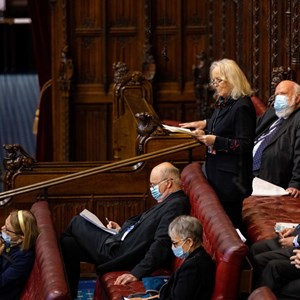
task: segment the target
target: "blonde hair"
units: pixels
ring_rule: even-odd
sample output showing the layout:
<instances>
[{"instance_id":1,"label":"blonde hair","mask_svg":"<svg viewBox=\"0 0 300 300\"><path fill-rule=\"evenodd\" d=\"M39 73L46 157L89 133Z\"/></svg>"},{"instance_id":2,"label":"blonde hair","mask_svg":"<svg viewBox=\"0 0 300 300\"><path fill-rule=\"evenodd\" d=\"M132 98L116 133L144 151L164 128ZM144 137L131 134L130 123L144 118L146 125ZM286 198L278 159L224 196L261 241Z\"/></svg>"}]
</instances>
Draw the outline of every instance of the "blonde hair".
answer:
<instances>
[{"instance_id":1,"label":"blonde hair","mask_svg":"<svg viewBox=\"0 0 300 300\"><path fill-rule=\"evenodd\" d=\"M11 224L16 234L19 235L23 236L23 241L20 246L21 250L27 250L34 246L36 242L36 240L39 234L39 232L36 219L35 217L30 211L26 210L18 210L20 211L15 210L10 213L10 218Z\"/></svg>"},{"instance_id":2,"label":"blonde hair","mask_svg":"<svg viewBox=\"0 0 300 300\"><path fill-rule=\"evenodd\" d=\"M237 99L242 96L251 96L253 92L249 83L244 73L243 72L234 60L226 59L226 58L221 60L213 62L210 67L210 77L212 77L212 71L216 68L218 68L220 73L221 79L227 81L232 88L230 95L233 99Z\"/></svg>"}]
</instances>

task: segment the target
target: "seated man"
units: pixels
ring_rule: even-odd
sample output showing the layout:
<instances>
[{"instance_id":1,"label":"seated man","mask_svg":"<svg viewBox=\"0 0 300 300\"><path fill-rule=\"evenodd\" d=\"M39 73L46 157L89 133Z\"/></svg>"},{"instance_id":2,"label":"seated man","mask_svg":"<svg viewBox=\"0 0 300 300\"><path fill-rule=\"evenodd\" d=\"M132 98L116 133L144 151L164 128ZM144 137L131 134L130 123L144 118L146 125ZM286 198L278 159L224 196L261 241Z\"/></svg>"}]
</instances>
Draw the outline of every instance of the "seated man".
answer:
<instances>
[{"instance_id":1,"label":"seated man","mask_svg":"<svg viewBox=\"0 0 300 300\"><path fill-rule=\"evenodd\" d=\"M293 251L299 252L299 250L293 250L297 247L300 247L300 224L295 228L283 229L279 234L278 238L268 240L260 241L252 245L250 249L251 256L253 260L255 273L254 280L258 286L267 286L272 289L275 294L281 299L299 299L300 291L300 285L296 285L291 282L298 279L300 284L300 271L297 267L298 263L295 256L293 256ZM291 264L290 258L295 265L297 263L296 267ZM296 254L300 257L300 254Z\"/></svg>"},{"instance_id":2,"label":"seated man","mask_svg":"<svg viewBox=\"0 0 300 300\"><path fill-rule=\"evenodd\" d=\"M108 271L130 269L130 274L123 274L117 278L116 284L125 284L137 280L146 275L150 275L152 271L167 264L171 255L171 241L168 235L168 226L174 218L180 215L189 213L190 208L188 199L182 190L179 170L169 163L165 162L153 168L150 177L150 188L152 196L157 200L158 204L142 214L131 218L124 223L121 228L116 222L110 221L108 227L119 230L116 235L112 235L102 230L90 223L80 216L74 217L66 230L61 237L61 247L72 297L76 298L78 285L80 274L80 262L83 261L93 263L97 265L97 273L101 274Z\"/></svg>"},{"instance_id":3,"label":"seated man","mask_svg":"<svg viewBox=\"0 0 300 300\"><path fill-rule=\"evenodd\" d=\"M270 107L257 121L256 137L253 152L253 175L284 188L289 192L292 197L300 197L300 108L300 86L292 81L286 80L279 83L275 91L275 98L274 107Z\"/></svg>"}]
</instances>

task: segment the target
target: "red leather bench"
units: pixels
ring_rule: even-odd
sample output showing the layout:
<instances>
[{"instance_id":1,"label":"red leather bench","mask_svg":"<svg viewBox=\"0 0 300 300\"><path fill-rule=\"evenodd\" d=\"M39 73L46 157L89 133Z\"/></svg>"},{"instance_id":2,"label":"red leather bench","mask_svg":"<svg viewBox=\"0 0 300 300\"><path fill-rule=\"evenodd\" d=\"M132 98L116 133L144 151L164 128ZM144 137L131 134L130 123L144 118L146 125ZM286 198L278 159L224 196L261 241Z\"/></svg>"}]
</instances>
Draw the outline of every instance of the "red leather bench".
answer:
<instances>
[{"instance_id":1,"label":"red leather bench","mask_svg":"<svg viewBox=\"0 0 300 300\"><path fill-rule=\"evenodd\" d=\"M256 289L250 294L247 300L277 300L277 298L271 290L271 289L265 286Z\"/></svg>"},{"instance_id":2,"label":"red leather bench","mask_svg":"<svg viewBox=\"0 0 300 300\"><path fill-rule=\"evenodd\" d=\"M216 282L212 297L212 299L237 299L238 293L242 266L244 259L248 252L248 247L241 241L219 202L218 198L204 176L198 163L192 163L184 168L182 175L183 188L189 197L192 209L191 214L199 219L203 225L204 237L204 247L214 259L216 263ZM94 296L94 300L120 300L122 296L126 296L131 293L145 291L142 282L137 282L123 286L118 285L114 285L114 281L122 272L110 272L99 277L97 281ZM169 269L172 271L178 266L178 260L174 258L174 266Z\"/></svg>"},{"instance_id":3,"label":"red leather bench","mask_svg":"<svg viewBox=\"0 0 300 300\"><path fill-rule=\"evenodd\" d=\"M250 196L244 200L243 207L243 223L247 233L248 240L252 243L257 241L272 238L277 236L274 230L275 223L277 222L300 223L300 203L298 198L294 198L290 196L267 196L269 197Z\"/></svg>"},{"instance_id":4,"label":"red leather bench","mask_svg":"<svg viewBox=\"0 0 300 300\"><path fill-rule=\"evenodd\" d=\"M33 204L31 211L35 215L40 232L39 236L36 243L36 256L34 266L24 290L21 296L20 300L69 300L70 298L68 288L64 272L62 259L60 254L56 235L47 201L40 201Z\"/></svg>"}]
</instances>

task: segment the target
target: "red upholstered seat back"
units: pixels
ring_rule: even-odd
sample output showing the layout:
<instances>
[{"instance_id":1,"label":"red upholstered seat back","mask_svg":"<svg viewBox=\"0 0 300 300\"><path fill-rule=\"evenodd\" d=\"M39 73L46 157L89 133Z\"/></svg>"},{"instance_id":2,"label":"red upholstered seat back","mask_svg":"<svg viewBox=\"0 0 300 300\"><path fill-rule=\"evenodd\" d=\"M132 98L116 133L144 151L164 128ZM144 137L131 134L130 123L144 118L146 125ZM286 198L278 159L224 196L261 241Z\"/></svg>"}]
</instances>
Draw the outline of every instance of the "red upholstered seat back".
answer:
<instances>
[{"instance_id":1,"label":"red upholstered seat back","mask_svg":"<svg viewBox=\"0 0 300 300\"><path fill-rule=\"evenodd\" d=\"M259 116L263 114L267 109L267 105L263 102L257 97L256 96L252 96L251 99L255 109L257 117L258 116Z\"/></svg>"},{"instance_id":2,"label":"red upholstered seat back","mask_svg":"<svg viewBox=\"0 0 300 300\"><path fill-rule=\"evenodd\" d=\"M183 184L183 188L189 197L192 209L191 214L199 219L203 226L204 236L204 246L207 251L214 259L216 263L216 281L212 299L237 299L242 263L248 252L248 248L240 239L230 220L223 209L216 194L207 181L201 170L200 164L196 163L192 163L184 168L181 176Z\"/></svg>"},{"instance_id":3,"label":"red upholstered seat back","mask_svg":"<svg viewBox=\"0 0 300 300\"><path fill-rule=\"evenodd\" d=\"M24 290L21 296L20 300L67 300L71 299L69 295L67 284L64 273L63 266L63 262L59 250L57 239L52 221L50 212L47 201L39 201L34 204L31 209L36 218L40 232L36 245L36 256L34 266Z\"/></svg>"}]
</instances>

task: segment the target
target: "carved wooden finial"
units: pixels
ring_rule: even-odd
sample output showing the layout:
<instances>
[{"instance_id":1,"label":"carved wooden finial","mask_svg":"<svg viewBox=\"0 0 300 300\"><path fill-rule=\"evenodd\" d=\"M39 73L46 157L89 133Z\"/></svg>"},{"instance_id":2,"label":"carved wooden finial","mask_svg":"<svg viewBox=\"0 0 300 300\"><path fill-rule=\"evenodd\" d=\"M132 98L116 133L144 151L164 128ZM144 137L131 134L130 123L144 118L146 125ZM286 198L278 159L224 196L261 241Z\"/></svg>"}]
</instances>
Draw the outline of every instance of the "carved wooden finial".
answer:
<instances>
[{"instance_id":1,"label":"carved wooden finial","mask_svg":"<svg viewBox=\"0 0 300 300\"><path fill-rule=\"evenodd\" d=\"M4 144L3 147L6 152L6 155L3 160L3 165L6 171L4 178L4 180L8 188L12 187L11 186L11 180L12 176L23 169L29 169L36 161L33 157L28 154L23 148L23 147L18 144Z\"/></svg>"}]
</instances>

